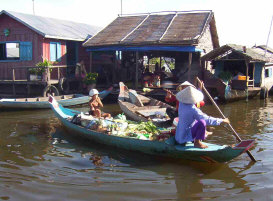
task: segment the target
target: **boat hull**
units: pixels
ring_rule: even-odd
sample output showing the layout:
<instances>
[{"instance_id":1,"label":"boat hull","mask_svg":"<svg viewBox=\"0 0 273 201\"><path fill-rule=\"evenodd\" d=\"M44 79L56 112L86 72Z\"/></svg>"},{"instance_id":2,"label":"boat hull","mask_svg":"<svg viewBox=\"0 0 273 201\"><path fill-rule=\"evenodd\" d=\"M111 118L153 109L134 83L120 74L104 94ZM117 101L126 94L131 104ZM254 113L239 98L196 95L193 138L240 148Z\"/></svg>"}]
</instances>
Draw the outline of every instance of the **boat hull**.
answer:
<instances>
[{"instance_id":1,"label":"boat hull","mask_svg":"<svg viewBox=\"0 0 273 201\"><path fill-rule=\"evenodd\" d=\"M146 105L142 104L143 105L139 106L135 103L130 102L129 94L129 90L124 83L120 82L120 91L118 99L118 103L121 109L124 113L127 116L131 119L138 122L140 121L144 121L144 122L148 121L152 121L153 123L157 125L162 125L171 124L170 119L165 121L153 121L154 120L149 118L149 117L141 115L140 111L142 110L150 111L148 110L158 111L162 109L173 108L171 109L175 110L175 108L165 103L150 97L146 97L142 95L139 94L137 95L140 102L146 102Z\"/></svg>"},{"instance_id":2,"label":"boat hull","mask_svg":"<svg viewBox=\"0 0 273 201\"><path fill-rule=\"evenodd\" d=\"M62 123L66 130L71 134L89 139L98 143L118 148L136 152L141 152L147 154L170 158L189 160L207 162L218 162L220 163L228 161L238 156L250 148L250 145L254 143L253 140L246 146L242 147L238 146L234 148L224 145L224 146L206 143L210 148L204 149L195 148L191 142L185 146L180 145L176 145L173 137L165 141L157 141L143 140L131 138L109 135L90 130L72 123L65 118L70 117L79 112L60 106L52 105L52 108L56 116Z\"/></svg>"},{"instance_id":3,"label":"boat hull","mask_svg":"<svg viewBox=\"0 0 273 201\"><path fill-rule=\"evenodd\" d=\"M42 98L26 98L24 99L28 101L17 101L20 99L0 99L0 108L5 109L50 109L50 105L47 99L49 98L40 97ZM89 102L89 96L87 96L80 94L76 94L74 95L75 97L74 98L57 100L62 106L67 107L85 104ZM101 99L105 98L112 91L105 90L99 93L99 95Z\"/></svg>"}]
</instances>

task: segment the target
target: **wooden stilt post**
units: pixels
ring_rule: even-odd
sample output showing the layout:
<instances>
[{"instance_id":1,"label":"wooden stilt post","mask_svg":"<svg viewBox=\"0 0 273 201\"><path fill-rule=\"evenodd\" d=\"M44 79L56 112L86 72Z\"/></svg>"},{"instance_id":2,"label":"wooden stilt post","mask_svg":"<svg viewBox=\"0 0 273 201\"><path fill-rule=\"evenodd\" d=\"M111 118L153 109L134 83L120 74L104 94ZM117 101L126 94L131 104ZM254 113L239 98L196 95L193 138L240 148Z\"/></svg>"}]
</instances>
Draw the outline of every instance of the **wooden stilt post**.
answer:
<instances>
[{"instance_id":1,"label":"wooden stilt post","mask_svg":"<svg viewBox=\"0 0 273 201\"><path fill-rule=\"evenodd\" d=\"M93 68L92 70L92 65L93 55L91 51L90 53L90 61L89 68L89 72L92 72Z\"/></svg>"},{"instance_id":2,"label":"wooden stilt post","mask_svg":"<svg viewBox=\"0 0 273 201\"><path fill-rule=\"evenodd\" d=\"M15 84L15 70L13 67L12 71L13 79L13 95L16 95Z\"/></svg>"},{"instance_id":3,"label":"wooden stilt post","mask_svg":"<svg viewBox=\"0 0 273 201\"><path fill-rule=\"evenodd\" d=\"M115 83L116 82L116 78L117 64L117 53L119 52L115 51L114 52L114 67L112 71L112 82Z\"/></svg>"},{"instance_id":4,"label":"wooden stilt post","mask_svg":"<svg viewBox=\"0 0 273 201\"><path fill-rule=\"evenodd\" d=\"M188 69L189 67L188 74L188 81L191 81L191 72L192 58L192 52L189 52L189 64Z\"/></svg>"},{"instance_id":5,"label":"wooden stilt post","mask_svg":"<svg viewBox=\"0 0 273 201\"><path fill-rule=\"evenodd\" d=\"M137 50L136 55L136 67L135 72L136 70L135 75L135 89L139 88L138 87L138 67L139 69L138 64L139 57L139 53Z\"/></svg>"},{"instance_id":6,"label":"wooden stilt post","mask_svg":"<svg viewBox=\"0 0 273 201\"><path fill-rule=\"evenodd\" d=\"M255 85L255 63L253 63L253 80L252 78L253 82L253 88Z\"/></svg>"},{"instance_id":7,"label":"wooden stilt post","mask_svg":"<svg viewBox=\"0 0 273 201\"><path fill-rule=\"evenodd\" d=\"M249 64L248 60L245 60L246 68L246 100L248 103L248 77L249 65L247 64Z\"/></svg>"}]
</instances>

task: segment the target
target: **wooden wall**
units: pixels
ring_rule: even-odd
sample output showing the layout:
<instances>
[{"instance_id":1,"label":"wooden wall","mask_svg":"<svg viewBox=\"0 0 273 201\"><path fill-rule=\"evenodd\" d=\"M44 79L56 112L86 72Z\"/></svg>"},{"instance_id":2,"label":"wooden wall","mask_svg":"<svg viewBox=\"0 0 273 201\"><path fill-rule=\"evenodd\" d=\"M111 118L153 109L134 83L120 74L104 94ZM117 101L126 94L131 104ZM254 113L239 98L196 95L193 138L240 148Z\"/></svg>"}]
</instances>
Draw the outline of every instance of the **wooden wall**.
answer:
<instances>
[{"instance_id":1,"label":"wooden wall","mask_svg":"<svg viewBox=\"0 0 273 201\"><path fill-rule=\"evenodd\" d=\"M45 38L41 35L37 33L21 23L4 14L0 16L0 42L22 42L27 41L32 43L32 61L22 61L18 60L12 61L0 61L0 80L12 80L12 67L16 67L35 66L39 62L43 61L43 59L50 60L50 42L61 42L61 61L55 65L67 65L67 49L66 42L68 41L55 39ZM82 46L82 42L74 42L77 43L77 55L76 62L84 60L88 72L89 66L90 60L89 53L85 51L87 49ZM20 69L15 71L15 76L17 80L22 79L26 79L26 73L25 69ZM3 31L7 28L10 30L9 36L5 36ZM56 73L53 72L52 78Z\"/></svg>"},{"instance_id":2,"label":"wooden wall","mask_svg":"<svg viewBox=\"0 0 273 201\"><path fill-rule=\"evenodd\" d=\"M50 62L50 42L57 42L61 43L61 61L56 64L57 65L66 65L66 42L62 40L53 39L45 38L44 37L42 45L43 49L43 58L49 60Z\"/></svg>"},{"instance_id":3,"label":"wooden wall","mask_svg":"<svg viewBox=\"0 0 273 201\"><path fill-rule=\"evenodd\" d=\"M42 36L33 31L24 25L4 14L0 16L0 42L4 42L11 41L16 42L23 41L27 41L32 42L32 50L33 48L32 55L32 61L0 61L0 80L12 79L12 72L11 68L13 67L28 66L33 66L37 63L41 61L42 61L42 46L41 44L43 39ZM26 72L23 70L17 70L16 73L16 79L22 79L26 76ZM5 36L3 32L7 27L10 31L10 32L9 36Z\"/></svg>"}]
</instances>

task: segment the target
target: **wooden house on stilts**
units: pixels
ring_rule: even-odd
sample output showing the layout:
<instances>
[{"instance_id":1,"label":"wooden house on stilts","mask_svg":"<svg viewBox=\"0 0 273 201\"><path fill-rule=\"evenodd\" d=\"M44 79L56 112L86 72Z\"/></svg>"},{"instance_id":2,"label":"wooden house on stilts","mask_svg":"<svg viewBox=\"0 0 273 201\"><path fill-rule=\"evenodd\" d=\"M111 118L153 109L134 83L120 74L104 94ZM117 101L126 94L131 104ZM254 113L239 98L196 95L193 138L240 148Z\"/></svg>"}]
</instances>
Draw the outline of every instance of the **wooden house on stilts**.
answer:
<instances>
[{"instance_id":1,"label":"wooden house on stilts","mask_svg":"<svg viewBox=\"0 0 273 201\"><path fill-rule=\"evenodd\" d=\"M49 86L58 85L61 77L68 77L73 76L75 69L76 62L84 61L85 65L89 67L89 56L82 44L86 40L93 35L99 30L98 27L88 25L80 23L32 15L3 10L0 13L0 94L5 94L10 93L14 95L17 94L33 94L33 92L38 92L39 94ZM30 80L30 67L34 67L38 62L42 62L45 60L56 63L54 66L58 66L47 76L48 80L38 80L34 81Z\"/></svg>"},{"instance_id":2,"label":"wooden house on stilts","mask_svg":"<svg viewBox=\"0 0 273 201\"><path fill-rule=\"evenodd\" d=\"M241 99L247 99L255 96L261 92L261 98L265 98L268 96L268 92L271 88L273 84L273 77L272 70L273 66L272 61L272 53L268 52L268 56L265 56L265 52L257 49L256 47L248 48L240 45L228 44L215 49L205 55L201 58L205 71L203 75L206 86L212 95L224 101L229 101Z\"/></svg>"},{"instance_id":3,"label":"wooden house on stilts","mask_svg":"<svg viewBox=\"0 0 273 201\"><path fill-rule=\"evenodd\" d=\"M212 11L208 10L202 11L164 12L155 13L125 15L119 16L111 23L101 31L86 41L83 45L90 52L90 68L94 72L99 72L99 80L108 76L108 82L116 84L120 81L127 82L133 82L133 85L137 88L140 82L145 60L149 62L152 58L159 58L159 66L161 69L164 58L169 58L175 63L171 70L173 77L168 78L172 81L178 83L187 80L193 81L194 77L200 74L201 70L201 56L215 48L219 48L219 43L214 15ZM92 62L94 57L98 57L102 52L112 55L110 65L96 65Z\"/></svg>"}]
</instances>

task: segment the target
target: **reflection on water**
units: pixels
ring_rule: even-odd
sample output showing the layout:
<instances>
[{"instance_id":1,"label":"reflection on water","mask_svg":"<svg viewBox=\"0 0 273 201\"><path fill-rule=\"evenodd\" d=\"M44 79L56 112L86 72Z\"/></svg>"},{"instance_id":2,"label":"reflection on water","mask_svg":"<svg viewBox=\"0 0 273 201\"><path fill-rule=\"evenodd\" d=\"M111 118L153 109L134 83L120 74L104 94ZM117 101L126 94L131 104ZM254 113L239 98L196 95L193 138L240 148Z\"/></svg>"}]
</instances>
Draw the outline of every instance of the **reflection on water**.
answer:
<instances>
[{"instance_id":1,"label":"reflection on water","mask_svg":"<svg viewBox=\"0 0 273 201\"><path fill-rule=\"evenodd\" d=\"M0 200L198 200L202 199L233 200L272 200L271 194L273 178L272 177L272 131L273 103L272 99L265 101L257 99L247 102L242 101L219 106L227 117L229 117L234 128L238 132L242 139L256 139L256 146L250 151L260 162L253 164L245 153L227 164L216 165L185 161L174 161L112 148L82 139L73 138L66 134L52 112L48 110L44 110L17 112L0 112L0 149ZM208 141L222 144L232 144L236 142L232 134L223 127L217 127ZM106 112L120 113L118 105L109 104L104 107ZM210 115L219 116L211 104L202 109ZM87 111L87 108L79 108L83 111Z\"/></svg>"}]
</instances>

